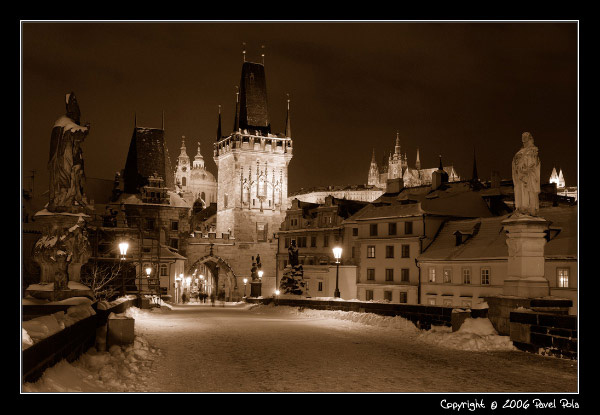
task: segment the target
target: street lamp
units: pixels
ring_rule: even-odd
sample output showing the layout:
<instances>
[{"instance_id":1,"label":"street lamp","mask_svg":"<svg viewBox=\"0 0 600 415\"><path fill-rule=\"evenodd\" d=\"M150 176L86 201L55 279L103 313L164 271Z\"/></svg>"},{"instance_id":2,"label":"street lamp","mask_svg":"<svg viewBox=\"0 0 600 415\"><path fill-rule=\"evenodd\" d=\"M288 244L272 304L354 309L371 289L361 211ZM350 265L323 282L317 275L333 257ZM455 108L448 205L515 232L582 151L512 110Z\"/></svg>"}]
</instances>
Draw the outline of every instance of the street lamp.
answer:
<instances>
[{"instance_id":1,"label":"street lamp","mask_svg":"<svg viewBox=\"0 0 600 415\"><path fill-rule=\"evenodd\" d=\"M118 244L121 256L120 260L124 261L126 260L126 256L129 245L127 242L124 241ZM123 270L121 270L122 284L121 291L121 293L124 297L125 293L125 275Z\"/></svg>"},{"instance_id":2,"label":"street lamp","mask_svg":"<svg viewBox=\"0 0 600 415\"><path fill-rule=\"evenodd\" d=\"M259 279L262 280L262 277L264 272L261 270L258 271Z\"/></svg>"},{"instance_id":3,"label":"street lamp","mask_svg":"<svg viewBox=\"0 0 600 415\"><path fill-rule=\"evenodd\" d=\"M151 267L147 267L146 270L147 277L149 278L152 271L152 268Z\"/></svg>"},{"instance_id":4,"label":"street lamp","mask_svg":"<svg viewBox=\"0 0 600 415\"><path fill-rule=\"evenodd\" d=\"M278 297L280 293L280 290L276 289L275 292L276 297L275 302L276 306L278 303Z\"/></svg>"},{"instance_id":5,"label":"street lamp","mask_svg":"<svg viewBox=\"0 0 600 415\"><path fill-rule=\"evenodd\" d=\"M248 280L248 278L244 278L243 280L244 286L244 297L246 297L246 287Z\"/></svg>"},{"instance_id":6,"label":"street lamp","mask_svg":"<svg viewBox=\"0 0 600 415\"><path fill-rule=\"evenodd\" d=\"M340 294L338 282L339 280L339 267L340 261L342 254L342 248L340 247L334 247L333 250L333 254L336 260L336 287L334 293L334 297L336 298L340 298Z\"/></svg>"},{"instance_id":7,"label":"street lamp","mask_svg":"<svg viewBox=\"0 0 600 415\"><path fill-rule=\"evenodd\" d=\"M120 260L125 260L126 258L126 256L129 245L127 242L122 242L118 245L119 247L121 256Z\"/></svg>"}]
</instances>

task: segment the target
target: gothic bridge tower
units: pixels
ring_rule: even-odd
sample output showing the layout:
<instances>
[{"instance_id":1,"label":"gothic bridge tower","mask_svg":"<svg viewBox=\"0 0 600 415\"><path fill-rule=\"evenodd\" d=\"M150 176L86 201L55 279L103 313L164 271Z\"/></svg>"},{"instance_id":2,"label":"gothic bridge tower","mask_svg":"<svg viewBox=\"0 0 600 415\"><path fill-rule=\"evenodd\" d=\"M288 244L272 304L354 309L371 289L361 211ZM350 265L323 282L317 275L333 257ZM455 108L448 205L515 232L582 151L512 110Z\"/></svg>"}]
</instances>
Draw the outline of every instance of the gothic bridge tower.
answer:
<instances>
[{"instance_id":1,"label":"gothic bridge tower","mask_svg":"<svg viewBox=\"0 0 600 415\"><path fill-rule=\"evenodd\" d=\"M216 141L214 145L214 159L218 169L217 222L217 234L228 233L239 242L259 242L271 240L274 232L278 231L284 218L287 207L288 179L288 166L292 156L292 148L290 112L288 103L285 133L272 134L268 111L266 82L264 65L245 61L242 67L239 91L236 95L236 109L233 132L226 136L221 136L221 122L220 113Z\"/></svg>"}]
</instances>

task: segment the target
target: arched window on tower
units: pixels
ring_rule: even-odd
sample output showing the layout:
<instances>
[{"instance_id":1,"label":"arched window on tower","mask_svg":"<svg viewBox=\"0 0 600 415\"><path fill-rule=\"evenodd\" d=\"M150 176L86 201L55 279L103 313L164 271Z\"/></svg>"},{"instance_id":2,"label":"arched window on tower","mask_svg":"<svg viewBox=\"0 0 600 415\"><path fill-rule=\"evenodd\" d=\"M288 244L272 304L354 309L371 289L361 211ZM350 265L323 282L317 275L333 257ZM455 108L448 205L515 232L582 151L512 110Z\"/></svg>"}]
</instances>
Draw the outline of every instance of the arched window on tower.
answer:
<instances>
[{"instance_id":1,"label":"arched window on tower","mask_svg":"<svg viewBox=\"0 0 600 415\"><path fill-rule=\"evenodd\" d=\"M266 185L264 177L261 176L259 179L258 194L259 197L263 197L266 196Z\"/></svg>"},{"instance_id":2,"label":"arched window on tower","mask_svg":"<svg viewBox=\"0 0 600 415\"><path fill-rule=\"evenodd\" d=\"M182 186L186 186L186 177L182 177Z\"/></svg>"}]
</instances>

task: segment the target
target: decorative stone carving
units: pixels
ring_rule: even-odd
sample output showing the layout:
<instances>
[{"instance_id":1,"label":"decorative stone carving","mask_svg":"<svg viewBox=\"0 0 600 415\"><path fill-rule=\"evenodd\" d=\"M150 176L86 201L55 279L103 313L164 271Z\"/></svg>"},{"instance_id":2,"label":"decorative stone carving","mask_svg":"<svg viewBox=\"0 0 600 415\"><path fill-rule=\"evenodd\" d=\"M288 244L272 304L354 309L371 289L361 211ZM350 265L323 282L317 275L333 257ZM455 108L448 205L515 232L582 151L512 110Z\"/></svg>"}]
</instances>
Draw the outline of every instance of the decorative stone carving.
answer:
<instances>
[{"instance_id":1,"label":"decorative stone carving","mask_svg":"<svg viewBox=\"0 0 600 415\"><path fill-rule=\"evenodd\" d=\"M534 144L532 135L528 132L524 132L522 135L523 146L515 155L512 162L512 175L514 186L515 206L516 214L533 216L537 216L539 209L540 177L540 160L538 154L538 149Z\"/></svg>"}]
</instances>

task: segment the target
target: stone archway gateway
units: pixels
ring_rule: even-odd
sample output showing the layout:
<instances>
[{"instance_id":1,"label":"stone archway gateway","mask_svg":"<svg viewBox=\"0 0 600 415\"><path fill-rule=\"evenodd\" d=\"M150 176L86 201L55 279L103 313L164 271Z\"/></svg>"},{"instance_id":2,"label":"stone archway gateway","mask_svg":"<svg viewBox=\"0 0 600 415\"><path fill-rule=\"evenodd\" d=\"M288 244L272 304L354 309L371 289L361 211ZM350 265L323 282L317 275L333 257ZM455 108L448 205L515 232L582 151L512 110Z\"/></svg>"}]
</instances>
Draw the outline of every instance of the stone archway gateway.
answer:
<instances>
[{"instance_id":1,"label":"stone archway gateway","mask_svg":"<svg viewBox=\"0 0 600 415\"><path fill-rule=\"evenodd\" d=\"M195 261L188 269L187 275L191 275L196 274L197 277L203 265L210 275L205 275L211 291L218 298L221 292L226 301L239 301L242 297L239 292L236 276L232 269L231 265L224 259L218 256L208 254Z\"/></svg>"}]
</instances>

